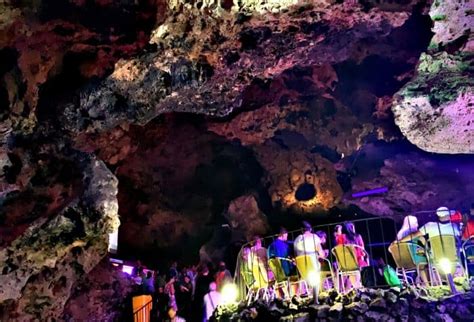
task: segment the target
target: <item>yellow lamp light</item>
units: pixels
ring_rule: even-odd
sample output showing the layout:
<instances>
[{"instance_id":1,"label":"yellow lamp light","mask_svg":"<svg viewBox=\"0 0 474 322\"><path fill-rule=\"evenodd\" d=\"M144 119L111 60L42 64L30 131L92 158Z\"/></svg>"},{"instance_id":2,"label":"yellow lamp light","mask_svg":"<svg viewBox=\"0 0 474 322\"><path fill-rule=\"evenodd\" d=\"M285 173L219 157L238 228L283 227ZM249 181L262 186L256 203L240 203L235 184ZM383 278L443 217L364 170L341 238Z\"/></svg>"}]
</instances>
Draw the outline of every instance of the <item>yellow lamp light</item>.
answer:
<instances>
[{"instance_id":1,"label":"yellow lamp light","mask_svg":"<svg viewBox=\"0 0 474 322\"><path fill-rule=\"evenodd\" d=\"M308 282L312 287L317 286L319 285L320 281L320 273L317 271L313 270L309 272L308 273Z\"/></svg>"},{"instance_id":2,"label":"yellow lamp light","mask_svg":"<svg viewBox=\"0 0 474 322\"><path fill-rule=\"evenodd\" d=\"M439 265L442 271L446 274L450 274L452 266L450 260L446 258L442 258L439 262Z\"/></svg>"},{"instance_id":3,"label":"yellow lamp light","mask_svg":"<svg viewBox=\"0 0 474 322\"><path fill-rule=\"evenodd\" d=\"M228 283L223 286L221 293L223 303L226 304L234 303L237 301L238 295L238 289L236 284L232 283Z\"/></svg>"}]
</instances>

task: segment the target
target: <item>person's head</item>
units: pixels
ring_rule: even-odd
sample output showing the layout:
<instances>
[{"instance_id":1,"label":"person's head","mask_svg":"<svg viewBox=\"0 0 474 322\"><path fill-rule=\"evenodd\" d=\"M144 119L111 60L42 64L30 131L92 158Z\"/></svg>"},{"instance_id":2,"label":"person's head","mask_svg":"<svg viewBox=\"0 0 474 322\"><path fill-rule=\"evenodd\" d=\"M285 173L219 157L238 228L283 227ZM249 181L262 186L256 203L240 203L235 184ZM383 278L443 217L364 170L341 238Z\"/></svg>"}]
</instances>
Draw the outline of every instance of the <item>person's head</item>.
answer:
<instances>
[{"instance_id":1,"label":"person's head","mask_svg":"<svg viewBox=\"0 0 474 322\"><path fill-rule=\"evenodd\" d=\"M326 244L327 238L327 236L325 232L323 231L317 231L316 234L320 239L321 244Z\"/></svg>"},{"instance_id":2,"label":"person's head","mask_svg":"<svg viewBox=\"0 0 474 322\"><path fill-rule=\"evenodd\" d=\"M221 261L220 263L219 261L219 265L218 267L219 271L224 271L226 270L226 266L225 262Z\"/></svg>"},{"instance_id":3,"label":"person's head","mask_svg":"<svg viewBox=\"0 0 474 322\"><path fill-rule=\"evenodd\" d=\"M168 315L170 319L174 319L176 317L177 313L177 307L175 306L171 306L168 310Z\"/></svg>"},{"instance_id":4,"label":"person's head","mask_svg":"<svg viewBox=\"0 0 474 322\"><path fill-rule=\"evenodd\" d=\"M308 221L303 221L302 226L303 224L303 232L308 233L310 233L312 231L312 227L311 227L310 223L306 222Z\"/></svg>"},{"instance_id":5,"label":"person's head","mask_svg":"<svg viewBox=\"0 0 474 322\"><path fill-rule=\"evenodd\" d=\"M146 275L147 278L152 278L153 275L152 271L148 271Z\"/></svg>"},{"instance_id":6,"label":"person's head","mask_svg":"<svg viewBox=\"0 0 474 322\"><path fill-rule=\"evenodd\" d=\"M449 208L445 207L439 207L436 211L436 215L438 216L438 220L441 222L448 222L450 219L450 212Z\"/></svg>"},{"instance_id":7,"label":"person's head","mask_svg":"<svg viewBox=\"0 0 474 322\"><path fill-rule=\"evenodd\" d=\"M470 215L473 216L474 216L474 203L472 203L470 207Z\"/></svg>"},{"instance_id":8,"label":"person's head","mask_svg":"<svg viewBox=\"0 0 474 322\"><path fill-rule=\"evenodd\" d=\"M164 289L161 285L158 289L158 293L164 293Z\"/></svg>"},{"instance_id":9,"label":"person's head","mask_svg":"<svg viewBox=\"0 0 474 322\"><path fill-rule=\"evenodd\" d=\"M355 231L355 227L353 223L352 222L348 222L344 224L343 229L343 234L345 234L346 238L349 243L355 243L357 238L357 235Z\"/></svg>"},{"instance_id":10,"label":"person's head","mask_svg":"<svg viewBox=\"0 0 474 322\"><path fill-rule=\"evenodd\" d=\"M177 262L175 261L171 264L171 268L177 268Z\"/></svg>"},{"instance_id":11,"label":"person's head","mask_svg":"<svg viewBox=\"0 0 474 322\"><path fill-rule=\"evenodd\" d=\"M282 227L281 229L280 227L280 230L278 238L279 239L283 241L287 241L288 237L288 233L286 229Z\"/></svg>"},{"instance_id":12,"label":"person's head","mask_svg":"<svg viewBox=\"0 0 474 322\"><path fill-rule=\"evenodd\" d=\"M216 282L211 282L209 285L209 291L215 291L217 290L217 286Z\"/></svg>"},{"instance_id":13,"label":"person's head","mask_svg":"<svg viewBox=\"0 0 474 322\"><path fill-rule=\"evenodd\" d=\"M209 273L209 268L207 264L208 263L203 263L201 266L201 267L200 271L201 275L208 275Z\"/></svg>"},{"instance_id":14,"label":"person's head","mask_svg":"<svg viewBox=\"0 0 474 322\"><path fill-rule=\"evenodd\" d=\"M250 254L250 248L246 247L245 246L242 250L241 255L244 260L247 260L249 258Z\"/></svg>"},{"instance_id":15,"label":"person's head","mask_svg":"<svg viewBox=\"0 0 474 322\"><path fill-rule=\"evenodd\" d=\"M346 230L351 233L354 234L355 234L355 227L353 223L351 222L347 222L345 225Z\"/></svg>"},{"instance_id":16,"label":"person's head","mask_svg":"<svg viewBox=\"0 0 474 322\"><path fill-rule=\"evenodd\" d=\"M412 233L418 230L418 222L417 217L416 217L412 215L409 215L404 218L402 227L401 228L397 234L397 239L399 240Z\"/></svg>"},{"instance_id":17,"label":"person's head","mask_svg":"<svg viewBox=\"0 0 474 322\"><path fill-rule=\"evenodd\" d=\"M190 276L186 275L184 275L184 282L186 283L190 283L191 281L191 280Z\"/></svg>"},{"instance_id":18,"label":"person's head","mask_svg":"<svg viewBox=\"0 0 474 322\"><path fill-rule=\"evenodd\" d=\"M342 233L342 225L337 225L336 224L334 233L337 237L337 235L341 235Z\"/></svg>"},{"instance_id":19,"label":"person's head","mask_svg":"<svg viewBox=\"0 0 474 322\"><path fill-rule=\"evenodd\" d=\"M254 236L253 240L253 244L255 248L261 248L262 246L262 241L260 236Z\"/></svg>"}]
</instances>

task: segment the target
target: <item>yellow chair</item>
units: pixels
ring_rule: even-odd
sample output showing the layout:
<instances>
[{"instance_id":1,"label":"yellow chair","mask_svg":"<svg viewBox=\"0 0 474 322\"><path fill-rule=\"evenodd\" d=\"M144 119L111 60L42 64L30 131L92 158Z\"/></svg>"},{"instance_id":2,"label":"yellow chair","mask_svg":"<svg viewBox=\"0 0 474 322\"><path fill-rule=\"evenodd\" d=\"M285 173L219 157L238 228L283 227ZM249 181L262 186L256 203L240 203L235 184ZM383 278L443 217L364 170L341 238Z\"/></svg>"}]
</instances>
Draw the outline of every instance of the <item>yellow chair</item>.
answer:
<instances>
[{"instance_id":1,"label":"yellow chair","mask_svg":"<svg viewBox=\"0 0 474 322\"><path fill-rule=\"evenodd\" d=\"M337 280L339 292L345 292L344 277L356 276L360 277L360 269L357 258L356 251L357 246L367 254L363 248L356 245L344 245L340 244L342 245L338 245L331 250L332 253L335 257L338 264Z\"/></svg>"},{"instance_id":2,"label":"yellow chair","mask_svg":"<svg viewBox=\"0 0 474 322\"><path fill-rule=\"evenodd\" d=\"M275 279L275 283L274 288L276 291L280 289L282 289L284 298L288 298L289 296L289 277L287 277L283 268L282 264L282 260L286 260L284 258L280 258L274 257L276 258L270 258L268 262L270 270L273 272Z\"/></svg>"},{"instance_id":3,"label":"yellow chair","mask_svg":"<svg viewBox=\"0 0 474 322\"><path fill-rule=\"evenodd\" d=\"M447 259L451 265L453 269L460 268L464 277L464 271L460 258L457 246L457 241L455 235L439 235L435 236L429 237L430 251L431 249L430 268L431 272L437 276L440 281L441 281L439 272L442 261Z\"/></svg>"},{"instance_id":4,"label":"yellow chair","mask_svg":"<svg viewBox=\"0 0 474 322\"><path fill-rule=\"evenodd\" d=\"M253 282L249 288L249 292L247 296L247 303L249 304L253 301L257 300L261 296L265 300L270 300L270 294L268 290L269 283L268 278L268 274L265 266L263 262L259 258L255 257L250 264L253 280Z\"/></svg>"},{"instance_id":5,"label":"yellow chair","mask_svg":"<svg viewBox=\"0 0 474 322\"><path fill-rule=\"evenodd\" d=\"M308 284L315 283L311 279L311 274L315 272L320 279L320 267L318 259L318 255L315 253L310 255L300 255L295 258L296 266L300 276L300 281L301 285L300 286L305 288L306 292L308 289ZM310 285L316 288L316 294L320 293L319 292L319 280L317 285Z\"/></svg>"},{"instance_id":6,"label":"yellow chair","mask_svg":"<svg viewBox=\"0 0 474 322\"><path fill-rule=\"evenodd\" d=\"M150 295L139 295L141 296L136 296L132 298L133 314L134 318L134 322L149 322L150 320L150 313L152 309L152 296Z\"/></svg>"},{"instance_id":7,"label":"yellow chair","mask_svg":"<svg viewBox=\"0 0 474 322\"><path fill-rule=\"evenodd\" d=\"M392 256L396 264L397 268L397 274L401 275L406 284L414 285L415 284L412 278L406 274L416 272L418 277L421 274L420 267L428 265L428 260L425 256L426 261L422 261L416 262L416 253L426 253L425 252L424 248L415 243L409 242L400 242L396 241L391 244L388 249ZM413 253L414 249L416 252L415 254Z\"/></svg>"}]
</instances>

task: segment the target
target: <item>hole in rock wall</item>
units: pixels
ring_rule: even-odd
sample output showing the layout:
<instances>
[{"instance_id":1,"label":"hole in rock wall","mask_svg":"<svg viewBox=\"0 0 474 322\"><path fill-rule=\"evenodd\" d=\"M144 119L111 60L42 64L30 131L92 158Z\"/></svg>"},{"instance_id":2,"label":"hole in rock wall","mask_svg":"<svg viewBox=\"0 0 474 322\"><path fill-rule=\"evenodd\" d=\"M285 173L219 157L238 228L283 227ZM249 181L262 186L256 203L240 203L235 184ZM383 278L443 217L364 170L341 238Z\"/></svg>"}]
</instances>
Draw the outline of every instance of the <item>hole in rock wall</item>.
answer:
<instances>
[{"instance_id":1,"label":"hole in rock wall","mask_svg":"<svg viewBox=\"0 0 474 322\"><path fill-rule=\"evenodd\" d=\"M295 192L295 198L299 201L307 201L312 199L316 196L317 192L315 186L312 184L308 183L304 183L299 186Z\"/></svg>"}]
</instances>

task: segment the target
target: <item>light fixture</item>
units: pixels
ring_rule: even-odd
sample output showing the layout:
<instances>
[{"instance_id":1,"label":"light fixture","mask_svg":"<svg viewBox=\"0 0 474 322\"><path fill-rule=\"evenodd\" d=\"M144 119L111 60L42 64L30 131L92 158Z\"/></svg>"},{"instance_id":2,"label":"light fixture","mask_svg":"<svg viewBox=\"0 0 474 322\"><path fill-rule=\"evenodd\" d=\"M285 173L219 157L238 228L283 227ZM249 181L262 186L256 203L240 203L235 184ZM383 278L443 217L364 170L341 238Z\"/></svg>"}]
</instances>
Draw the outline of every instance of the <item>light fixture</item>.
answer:
<instances>
[{"instance_id":1,"label":"light fixture","mask_svg":"<svg viewBox=\"0 0 474 322\"><path fill-rule=\"evenodd\" d=\"M446 258L441 258L439 262L439 265L442 271L446 274L450 274L452 266L450 260Z\"/></svg>"},{"instance_id":2,"label":"light fixture","mask_svg":"<svg viewBox=\"0 0 474 322\"><path fill-rule=\"evenodd\" d=\"M308 273L308 277L307 275L308 283L313 287L318 286L320 282L320 275L318 271L313 270L309 272Z\"/></svg>"},{"instance_id":3,"label":"light fixture","mask_svg":"<svg viewBox=\"0 0 474 322\"><path fill-rule=\"evenodd\" d=\"M238 296L238 289L235 283L228 283L223 286L223 287L221 291L222 300L224 304L236 303Z\"/></svg>"},{"instance_id":4,"label":"light fixture","mask_svg":"<svg viewBox=\"0 0 474 322\"><path fill-rule=\"evenodd\" d=\"M122 268L122 272L126 273L130 275L132 275L134 267L132 266L127 265L123 265Z\"/></svg>"}]
</instances>

